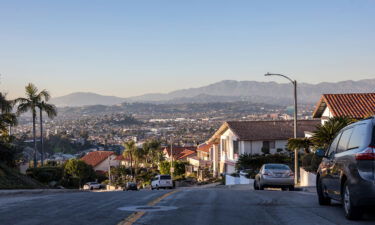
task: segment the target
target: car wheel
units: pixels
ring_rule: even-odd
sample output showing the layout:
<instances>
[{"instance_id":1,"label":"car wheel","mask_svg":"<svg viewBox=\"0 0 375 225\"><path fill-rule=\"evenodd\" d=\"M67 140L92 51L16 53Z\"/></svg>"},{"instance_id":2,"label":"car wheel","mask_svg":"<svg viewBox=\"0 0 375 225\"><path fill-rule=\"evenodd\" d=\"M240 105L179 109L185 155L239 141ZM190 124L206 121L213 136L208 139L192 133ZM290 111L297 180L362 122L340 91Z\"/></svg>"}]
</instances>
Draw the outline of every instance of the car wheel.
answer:
<instances>
[{"instance_id":1,"label":"car wheel","mask_svg":"<svg viewBox=\"0 0 375 225\"><path fill-rule=\"evenodd\" d=\"M258 185L258 189L260 190L264 190L264 187L260 182L259 180Z\"/></svg>"},{"instance_id":2,"label":"car wheel","mask_svg":"<svg viewBox=\"0 0 375 225\"><path fill-rule=\"evenodd\" d=\"M90 190L93 190L95 188L91 187L90 186Z\"/></svg>"},{"instance_id":3,"label":"car wheel","mask_svg":"<svg viewBox=\"0 0 375 225\"><path fill-rule=\"evenodd\" d=\"M289 191L294 191L295 189L294 185L293 185L289 187Z\"/></svg>"},{"instance_id":4,"label":"car wheel","mask_svg":"<svg viewBox=\"0 0 375 225\"><path fill-rule=\"evenodd\" d=\"M330 198L325 196L322 185L321 180L318 178L317 190L319 205L329 205L331 204L331 200Z\"/></svg>"},{"instance_id":5,"label":"car wheel","mask_svg":"<svg viewBox=\"0 0 375 225\"><path fill-rule=\"evenodd\" d=\"M253 186L254 190L259 190L259 188L256 180L254 180L254 182Z\"/></svg>"},{"instance_id":6,"label":"car wheel","mask_svg":"<svg viewBox=\"0 0 375 225\"><path fill-rule=\"evenodd\" d=\"M351 197L351 193L348 185L348 181L346 181L342 189L342 202L345 213L346 218L350 219L351 220L356 220L361 218L363 213L361 207L355 206L352 201Z\"/></svg>"}]
</instances>

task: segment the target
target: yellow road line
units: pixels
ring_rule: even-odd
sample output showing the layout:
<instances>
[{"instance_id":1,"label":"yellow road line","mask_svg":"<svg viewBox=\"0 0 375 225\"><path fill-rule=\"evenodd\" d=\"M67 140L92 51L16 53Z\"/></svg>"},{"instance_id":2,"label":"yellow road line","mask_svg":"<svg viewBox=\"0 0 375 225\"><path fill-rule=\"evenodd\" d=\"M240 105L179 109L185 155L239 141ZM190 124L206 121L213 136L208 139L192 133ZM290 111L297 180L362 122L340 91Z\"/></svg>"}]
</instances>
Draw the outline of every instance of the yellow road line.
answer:
<instances>
[{"instance_id":1,"label":"yellow road line","mask_svg":"<svg viewBox=\"0 0 375 225\"><path fill-rule=\"evenodd\" d=\"M135 212L117 224L118 225L131 225L133 224L145 214L147 212ZM180 190L174 190L176 191L169 192L153 200L146 205L150 206L154 206L155 205L165 198L179 191Z\"/></svg>"}]
</instances>

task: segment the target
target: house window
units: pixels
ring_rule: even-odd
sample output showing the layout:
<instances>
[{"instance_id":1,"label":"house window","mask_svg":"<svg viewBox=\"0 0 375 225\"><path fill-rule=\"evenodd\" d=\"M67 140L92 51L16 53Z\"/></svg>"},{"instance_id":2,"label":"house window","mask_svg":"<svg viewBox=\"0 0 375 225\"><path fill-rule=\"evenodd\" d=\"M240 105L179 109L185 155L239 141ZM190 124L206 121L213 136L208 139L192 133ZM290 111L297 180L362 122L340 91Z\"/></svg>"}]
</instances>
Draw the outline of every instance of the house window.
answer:
<instances>
[{"instance_id":1,"label":"house window","mask_svg":"<svg viewBox=\"0 0 375 225\"><path fill-rule=\"evenodd\" d=\"M270 149L275 149L275 141L270 141Z\"/></svg>"},{"instance_id":2,"label":"house window","mask_svg":"<svg viewBox=\"0 0 375 225\"><path fill-rule=\"evenodd\" d=\"M235 140L234 142L233 140L233 154L237 154L238 156L239 150L239 142Z\"/></svg>"}]
</instances>

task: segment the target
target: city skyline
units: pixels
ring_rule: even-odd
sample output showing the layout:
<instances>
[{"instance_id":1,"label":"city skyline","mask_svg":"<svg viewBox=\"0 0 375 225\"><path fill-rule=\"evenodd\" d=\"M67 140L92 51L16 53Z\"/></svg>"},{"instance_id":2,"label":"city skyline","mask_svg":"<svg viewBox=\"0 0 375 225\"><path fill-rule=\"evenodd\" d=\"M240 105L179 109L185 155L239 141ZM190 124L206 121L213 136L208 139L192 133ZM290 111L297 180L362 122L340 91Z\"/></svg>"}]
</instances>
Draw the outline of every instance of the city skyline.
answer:
<instances>
[{"instance_id":1,"label":"city skyline","mask_svg":"<svg viewBox=\"0 0 375 225\"><path fill-rule=\"evenodd\" d=\"M40 89L48 89L54 97L76 92L93 92L98 94L125 97L136 96L149 93L166 93L176 90L203 86L224 80L247 80L285 82L276 78L267 78L262 75L267 72L285 73L302 83L314 83L375 78L374 51L375 1L339 1L327 1L302 2L294 1L283 1L259 2L239 1L234 4L223 1L198 1L180 2L168 1L122 2L114 1L110 4L80 1L65 1L60 3L43 1L17 3L3 2L0 11L0 27L2 31L0 38L0 58L1 90L7 92L10 98L24 95L24 86L29 82L35 83Z\"/></svg>"}]
</instances>

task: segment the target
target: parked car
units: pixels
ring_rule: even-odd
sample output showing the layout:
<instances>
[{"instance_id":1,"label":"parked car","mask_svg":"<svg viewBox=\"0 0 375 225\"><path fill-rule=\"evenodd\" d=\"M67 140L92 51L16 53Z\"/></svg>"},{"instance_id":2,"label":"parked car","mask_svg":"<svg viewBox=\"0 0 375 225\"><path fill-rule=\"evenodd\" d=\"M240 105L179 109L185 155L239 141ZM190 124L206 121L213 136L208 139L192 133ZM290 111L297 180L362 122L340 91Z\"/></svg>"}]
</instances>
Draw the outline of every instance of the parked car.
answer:
<instances>
[{"instance_id":1,"label":"parked car","mask_svg":"<svg viewBox=\"0 0 375 225\"><path fill-rule=\"evenodd\" d=\"M288 189L292 191L293 189L294 191L294 174L293 172L288 165L282 164L264 164L261 168L259 172L255 177L254 184L254 189L257 190L262 190L267 187L276 188L282 188L283 190Z\"/></svg>"},{"instance_id":2,"label":"parked car","mask_svg":"<svg viewBox=\"0 0 375 225\"><path fill-rule=\"evenodd\" d=\"M124 191L133 190L137 191L138 190L137 185L135 182L127 182L124 188L123 189Z\"/></svg>"},{"instance_id":3,"label":"parked car","mask_svg":"<svg viewBox=\"0 0 375 225\"><path fill-rule=\"evenodd\" d=\"M102 185L96 182L89 182L87 183L83 186L84 191L85 190L89 190L100 189L102 188Z\"/></svg>"},{"instance_id":4,"label":"parked car","mask_svg":"<svg viewBox=\"0 0 375 225\"><path fill-rule=\"evenodd\" d=\"M168 188L171 189L173 188L173 184L172 179L170 175L156 175L151 181L151 190L155 189L159 190L160 188L164 188L164 189Z\"/></svg>"},{"instance_id":5,"label":"parked car","mask_svg":"<svg viewBox=\"0 0 375 225\"><path fill-rule=\"evenodd\" d=\"M332 199L342 201L345 214L348 219L357 219L361 218L364 207L375 205L375 126L375 117L360 121L343 128L334 139L326 151L320 149L316 151L316 155L324 157L323 158L318 170L316 183L319 203L321 205L329 205Z\"/></svg>"}]
</instances>

